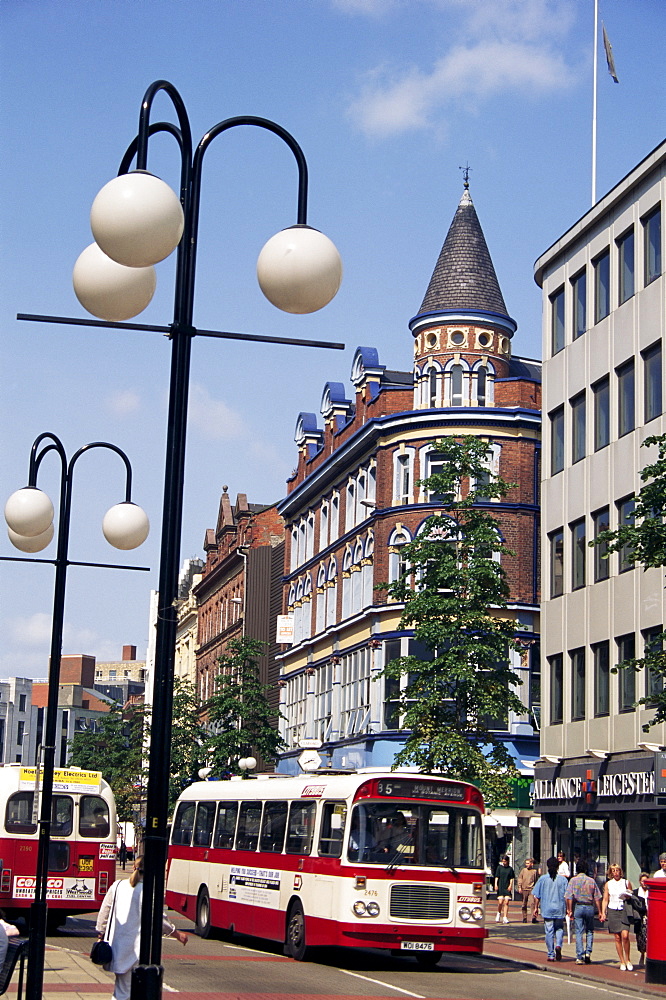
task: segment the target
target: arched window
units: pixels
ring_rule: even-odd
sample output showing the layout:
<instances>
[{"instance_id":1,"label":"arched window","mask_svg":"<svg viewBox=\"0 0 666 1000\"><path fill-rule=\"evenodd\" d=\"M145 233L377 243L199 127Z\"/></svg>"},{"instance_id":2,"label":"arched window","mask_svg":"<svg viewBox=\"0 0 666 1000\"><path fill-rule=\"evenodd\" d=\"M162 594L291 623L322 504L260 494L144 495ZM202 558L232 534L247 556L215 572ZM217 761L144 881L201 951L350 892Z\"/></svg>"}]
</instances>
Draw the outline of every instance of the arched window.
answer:
<instances>
[{"instance_id":1,"label":"arched window","mask_svg":"<svg viewBox=\"0 0 666 1000\"><path fill-rule=\"evenodd\" d=\"M452 406L463 406L463 366L458 364L451 367L451 399L450 401Z\"/></svg>"},{"instance_id":2,"label":"arched window","mask_svg":"<svg viewBox=\"0 0 666 1000\"><path fill-rule=\"evenodd\" d=\"M301 638L305 639L310 637L312 633L312 577L309 572L305 578L303 585L302 606L302 617Z\"/></svg>"},{"instance_id":3,"label":"arched window","mask_svg":"<svg viewBox=\"0 0 666 1000\"><path fill-rule=\"evenodd\" d=\"M483 359L475 363L472 372L472 388L471 399L472 405L485 406L492 406L494 403L494 390L495 370L491 362Z\"/></svg>"},{"instance_id":4,"label":"arched window","mask_svg":"<svg viewBox=\"0 0 666 1000\"><path fill-rule=\"evenodd\" d=\"M316 599L316 633L322 632L325 629L326 625L327 576L326 567L322 564L319 568L317 576Z\"/></svg>"},{"instance_id":5,"label":"arched window","mask_svg":"<svg viewBox=\"0 0 666 1000\"><path fill-rule=\"evenodd\" d=\"M444 406L468 406L470 402L470 369L466 361L453 359L446 364L444 371Z\"/></svg>"},{"instance_id":6,"label":"arched window","mask_svg":"<svg viewBox=\"0 0 666 1000\"><path fill-rule=\"evenodd\" d=\"M352 608L352 575L351 571L352 565L352 552L350 546L347 546L344 552L342 570L342 615L343 619L350 616Z\"/></svg>"},{"instance_id":7,"label":"arched window","mask_svg":"<svg viewBox=\"0 0 666 1000\"><path fill-rule=\"evenodd\" d=\"M353 559L351 567L352 592L351 599L351 609L352 613L358 612L362 606L363 591L362 584L362 562L364 555L364 547L363 542L359 539L356 543L354 550Z\"/></svg>"},{"instance_id":8,"label":"arched window","mask_svg":"<svg viewBox=\"0 0 666 1000\"><path fill-rule=\"evenodd\" d=\"M408 566L404 553L404 548L412 539L410 533L404 527L396 527L392 533L389 540L389 582L395 582L401 579L407 571Z\"/></svg>"},{"instance_id":9,"label":"arched window","mask_svg":"<svg viewBox=\"0 0 666 1000\"><path fill-rule=\"evenodd\" d=\"M337 622L337 560L332 556L328 564L327 577L326 614L326 626L333 625Z\"/></svg>"}]
</instances>

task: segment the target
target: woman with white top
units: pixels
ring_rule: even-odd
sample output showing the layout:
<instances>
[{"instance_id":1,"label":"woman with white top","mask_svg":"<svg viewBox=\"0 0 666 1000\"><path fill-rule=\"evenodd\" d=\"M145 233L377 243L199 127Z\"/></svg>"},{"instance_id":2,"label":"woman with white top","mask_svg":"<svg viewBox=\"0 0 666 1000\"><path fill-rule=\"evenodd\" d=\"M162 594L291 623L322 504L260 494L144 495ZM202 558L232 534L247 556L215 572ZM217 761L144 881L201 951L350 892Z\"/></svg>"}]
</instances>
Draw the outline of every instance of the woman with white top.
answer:
<instances>
[{"instance_id":1,"label":"woman with white top","mask_svg":"<svg viewBox=\"0 0 666 1000\"><path fill-rule=\"evenodd\" d=\"M629 919L625 911L624 900L630 896L632 892L631 883L623 877L623 872L620 864L611 864L608 870L608 880L605 885L602 902L602 921L607 921L608 929L614 936L616 949L620 962L620 971L633 971L633 966L630 959Z\"/></svg>"},{"instance_id":2,"label":"woman with white top","mask_svg":"<svg viewBox=\"0 0 666 1000\"><path fill-rule=\"evenodd\" d=\"M115 987L112 1000L129 1000L132 970L139 964L139 951L143 886L143 857L135 859L132 875L128 878L115 881L107 892L99 912L96 928L99 938L106 938L111 945L113 956L111 962L103 968L115 974ZM183 945L187 944L187 935L179 930L163 916L163 934L175 938Z\"/></svg>"}]
</instances>

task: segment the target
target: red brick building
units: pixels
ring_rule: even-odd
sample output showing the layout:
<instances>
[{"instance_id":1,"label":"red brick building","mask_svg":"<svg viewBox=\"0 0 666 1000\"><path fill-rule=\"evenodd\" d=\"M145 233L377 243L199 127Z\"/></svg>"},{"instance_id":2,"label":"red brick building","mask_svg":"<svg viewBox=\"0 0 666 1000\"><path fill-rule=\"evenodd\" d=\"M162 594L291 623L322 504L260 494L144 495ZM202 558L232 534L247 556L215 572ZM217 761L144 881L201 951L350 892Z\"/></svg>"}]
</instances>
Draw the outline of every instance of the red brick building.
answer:
<instances>
[{"instance_id":1,"label":"red brick building","mask_svg":"<svg viewBox=\"0 0 666 1000\"><path fill-rule=\"evenodd\" d=\"M245 494L238 494L236 504L232 505L225 485L220 501L216 529L207 529L204 541L206 560L202 572L202 578L193 591L198 607L198 634L196 656L197 695L203 704L212 694L214 677L218 669L218 659L233 638L245 636L267 643L266 653L260 660L261 681L270 686L273 706L278 704L278 668L276 664L275 623L281 604L281 581L284 557L284 523L275 505L267 506L249 503Z\"/></svg>"},{"instance_id":2,"label":"red brick building","mask_svg":"<svg viewBox=\"0 0 666 1000\"><path fill-rule=\"evenodd\" d=\"M515 357L512 350L516 324L508 314L481 227L466 186L418 313L409 323L413 345L412 371L388 370L374 347L358 347L353 359L350 390L338 381L325 384L320 415L300 413L295 430L299 464L277 509L286 521L284 611L294 616L294 642L281 656L282 710L287 719L282 732L290 748L279 770L297 771L298 742L305 737L320 738L334 767L390 764L404 736L396 727L391 693L379 675L385 662L414 650L414 637L398 628L402 607L374 588L399 576L401 547L415 537L439 505L417 482L436 471L441 460L433 445L442 436L472 434L488 442L488 464L515 486L504 500L492 504L505 542L516 554L502 558L512 593L507 611L526 640L524 656L515 656L514 668L525 679L520 693L527 708L523 715L510 719L504 736L517 759L538 757L539 509L540 363Z\"/></svg>"}]
</instances>

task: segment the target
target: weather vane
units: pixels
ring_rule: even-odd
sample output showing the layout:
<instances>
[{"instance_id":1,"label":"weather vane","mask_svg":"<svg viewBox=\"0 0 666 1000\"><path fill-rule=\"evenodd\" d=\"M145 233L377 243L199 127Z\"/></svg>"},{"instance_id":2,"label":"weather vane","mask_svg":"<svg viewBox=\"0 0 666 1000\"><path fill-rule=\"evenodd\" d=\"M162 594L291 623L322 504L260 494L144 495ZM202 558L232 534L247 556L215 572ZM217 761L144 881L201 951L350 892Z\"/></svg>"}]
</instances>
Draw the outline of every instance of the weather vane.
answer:
<instances>
[{"instance_id":1,"label":"weather vane","mask_svg":"<svg viewBox=\"0 0 666 1000\"><path fill-rule=\"evenodd\" d=\"M471 169L468 163L464 167L460 165L459 169L463 171L464 186L467 191L469 188L469 173Z\"/></svg>"}]
</instances>

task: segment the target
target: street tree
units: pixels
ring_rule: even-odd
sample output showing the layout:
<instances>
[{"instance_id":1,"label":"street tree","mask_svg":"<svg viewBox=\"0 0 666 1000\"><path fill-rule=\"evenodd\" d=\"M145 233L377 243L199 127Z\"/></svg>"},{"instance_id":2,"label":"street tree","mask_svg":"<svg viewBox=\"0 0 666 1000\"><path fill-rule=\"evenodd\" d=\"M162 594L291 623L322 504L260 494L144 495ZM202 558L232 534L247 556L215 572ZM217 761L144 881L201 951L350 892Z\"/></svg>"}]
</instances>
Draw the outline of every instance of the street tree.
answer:
<instances>
[{"instance_id":1,"label":"street tree","mask_svg":"<svg viewBox=\"0 0 666 1000\"><path fill-rule=\"evenodd\" d=\"M182 790L193 781L198 779L198 772L207 762L209 754L208 747L209 735L202 719L201 709L194 686L188 681L176 676L174 685L171 740L169 794L169 812L171 813Z\"/></svg>"},{"instance_id":2,"label":"street tree","mask_svg":"<svg viewBox=\"0 0 666 1000\"><path fill-rule=\"evenodd\" d=\"M95 726L75 733L69 744L71 764L84 769L99 770L112 789L116 802L118 820L122 822L136 822L140 807L144 780L144 764L143 757L147 731L146 713L143 704L134 705L124 711L120 705L114 703L109 711L95 720Z\"/></svg>"},{"instance_id":3,"label":"street tree","mask_svg":"<svg viewBox=\"0 0 666 1000\"><path fill-rule=\"evenodd\" d=\"M626 508L627 520L616 528L601 532L588 544L600 547L601 558L608 558L610 553L619 552L623 564L638 563L645 569L666 567L666 434L649 436L642 443L642 447L657 449L656 457L644 467L640 474L642 485L634 499L633 510ZM637 704L655 709L655 715L641 727L646 732L655 725L666 722L666 693L664 681L666 677L666 631L661 626L650 633L643 656L626 659L611 669L615 673L621 670L644 671L648 679L648 689L644 697L638 699Z\"/></svg>"},{"instance_id":4,"label":"street tree","mask_svg":"<svg viewBox=\"0 0 666 1000\"><path fill-rule=\"evenodd\" d=\"M491 808L508 804L513 794L512 784L519 776L512 757L496 730L505 726L509 712L525 712L516 691L522 680L510 667L509 651L521 648L514 621L503 613L510 592L500 558L513 555L502 542L499 525L489 510L491 501L503 498L512 486L490 471L486 443L470 435L457 439L450 437L437 441L433 448L441 458L441 471L419 483L439 499L440 512L428 518L417 537L401 549L402 574L387 586L390 597L405 604L399 628L412 631L422 654L404 656L391 661L383 668L403 727L408 734L394 765L416 765L423 771L441 771L450 776L478 784Z\"/></svg>"},{"instance_id":5,"label":"street tree","mask_svg":"<svg viewBox=\"0 0 666 1000\"><path fill-rule=\"evenodd\" d=\"M264 764L273 764L277 754L285 745L277 730L278 712L271 708L267 696L268 688L260 681L258 661L266 644L254 639L244 637L231 640L225 652L218 658L218 669L214 683L214 693L205 706L208 723L208 764L213 768L213 774L240 773L237 759L252 754L261 758Z\"/></svg>"}]
</instances>

